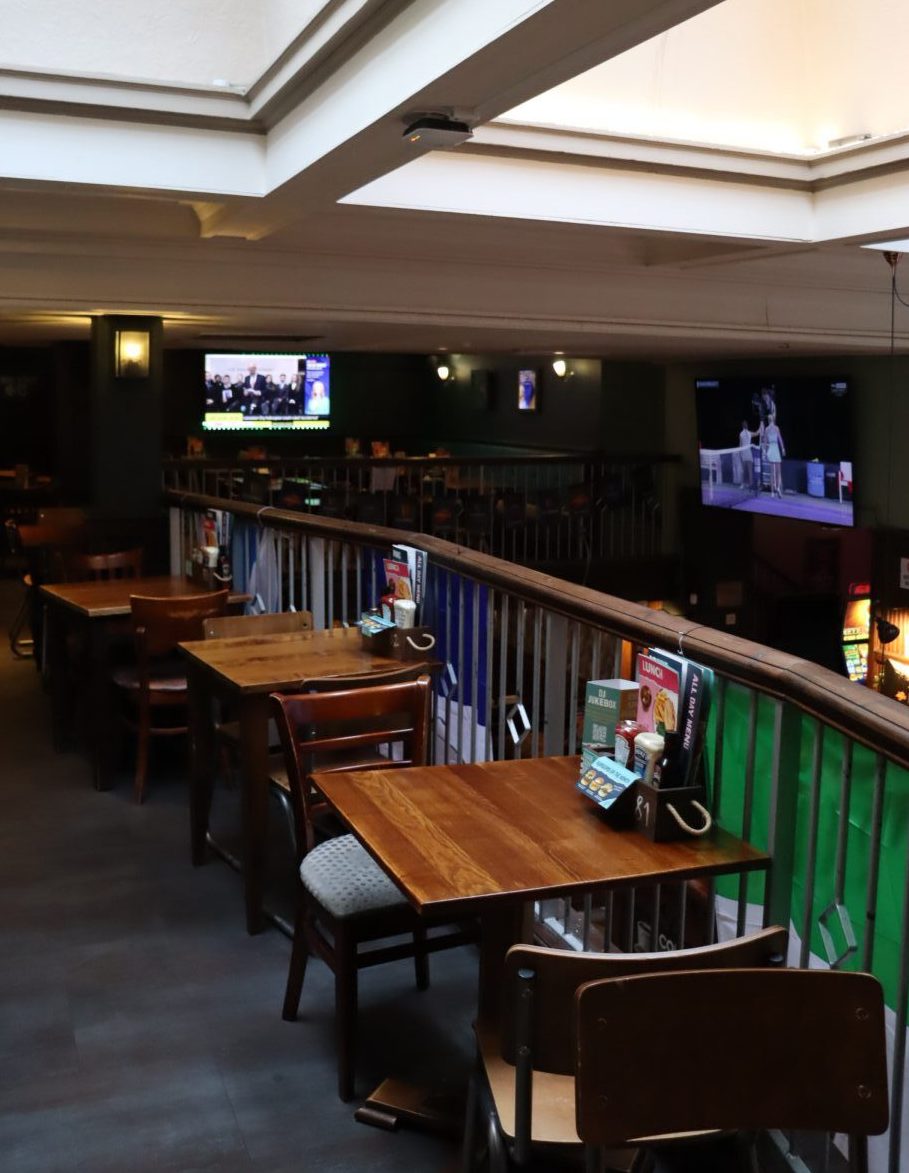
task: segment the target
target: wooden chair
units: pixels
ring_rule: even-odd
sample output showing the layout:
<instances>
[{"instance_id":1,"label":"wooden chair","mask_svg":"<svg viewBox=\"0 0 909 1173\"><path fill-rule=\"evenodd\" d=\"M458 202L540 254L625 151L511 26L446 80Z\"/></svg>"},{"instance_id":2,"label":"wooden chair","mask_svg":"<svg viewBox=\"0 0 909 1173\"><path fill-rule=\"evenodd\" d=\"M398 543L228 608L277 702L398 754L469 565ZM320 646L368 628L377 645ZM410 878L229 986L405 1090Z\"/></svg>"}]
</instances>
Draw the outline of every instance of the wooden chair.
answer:
<instances>
[{"instance_id":1,"label":"wooden chair","mask_svg":"<svg viewBox=\"0 0 909 1173\"><path fill-rule=\"evenodd\" d=\"M884 1132L889 1124L883 991L873 975L825 970L745 969L726 972L675 972L617 978L583 985L577 993L575 1031L577 1041L576 1092L578 1133L587 1145L587 1170L600 1170L603 1147L632 1142L641 1146L635 1169L649 1169L657 1152L662 1169L691 1168L693 1138L679 1137L698 1130L697 1166L704 1169L706 1158L722 1153L722 1163L711 1167L753 1173L756 1133L763 1128L847 1133L850 1139L849 1168L855 1173L867 1171L867 1136ZM732 1136L718 1136L714 1130L736 1130Z\"/></svg>"},{"instance_id":2,"label":"wooden chair","mask_svg":"<svg viewBox=\"0 0 909 1173\"><path fill-rule=\"evenodd\" d=\"M209 617L203 621L203 635L204 639L223 638L244 638L283 634L291 634L312 629L312 613L306 611L258 614L254 615L221 615Z\"/></svg>"},{"instance_id":3,"label":"wooden chair","mask_svg":"<svg viewBox=\"0 0 909 1173\"><path fill-rule=\"evenodd\" d=\"M271 700L286 759L302 857L299 870L298 907L283 1012L284 1020L293 1021L297 1014L309 953L322 957L335 974L335 1016L338 1057L338 1092L343 1101L353 1096L358 973L361 968L414 956L417 987L423 990L428 984L428 952L466 943L472 935L461 931L428 938L428 922L418 917L402 893L351 834L321 840L320 824L327 808L312 772L316 754L324 771L332 754L340 757L334 769L353 770L364 766L348 764L349 753L396 742L404 743L404 760L382 759L383 769L423 764L427 761L431 680L426 674L411 682L290 696L272 695ZM360 946L405 933L413 940L361 950Z\"/></svg>"},{"instance_id":4,"label":"wooden chair","mask_svg":"<svg viewBox=\"0 0 909 1173\"><path fill-rule=\"evenodd\" d=\"M66 576L69 581L97 581L136 578L141 576L143 567L143 550L139 547L126 550L108 553L94 554L74 553L66 561Z\"/></svg>"},{"instance_id":5,"label":"wooden chair","mask_svg":"<svg viewBox=\"0 0 909 1173\"><path fill-rule=\"evenodd\" d=\"M203 638L255 638L263 636L298 633L312 629L312 613L307 611L244 615L220 615L207 618L203 623ZM239 756L240 728L238 722L223 711L215 723L215 734L220 746L220 755L223 768L228 778L232 777L233 767ZM270 781L285 812L293 838L294 825L289 796L290 788L283 762L277 731L270 722L269 735L269 752L280 755L272 764Z\"/></svg>"},{"instance_id":6,"label":"wooden chair","mask_svg":"<svg viewBox=\"0 0 909 1173\"><path fill-rule=\"evenodd\" d=\"M128 724L137 731L138 738L135 777L135 800L140 803L144 800L148 769L149 740L153 736L171 736L187 733L187 724L153 724L152 717L155 710L185 710L187 705L187 683L185 669L177 651L180 642L201 638L204 619L225 612L229 591L224 590L210 593L181 596L159 597L132 595L130 599L136 646L136 664L116 668L112 675L113 682L126 696L137 717Z\"/></svg>"},{"instance_id":7,"label":"wooden chair","mask_svg":"<svg viewBox=\"0 0 909 1173\"><path fill-rule=\"evenodd\" d=\"M495 1173L508 1168L509 1157L518 1165L526 1163L536 1145L551 1155L564 1154L567 1146L581 1147L575 1120L575 1041L572 1027L575 993L587 982L638 974L679 970L750 968L784 964L788 931L772 927L754 935L707 947L652 953L587 953L519 945L509 950L504 964L501 1023L477 1023L478 1067L470 1082L462 1164L465 1173L474 1168L478 1116L485 1117L484 1137ZM634 1152L613 1154L613 1167L629 1169ZM612 1055L619 1071L624 1067L626 1055L617 1049Z\"/></svg>"}]
</instances>

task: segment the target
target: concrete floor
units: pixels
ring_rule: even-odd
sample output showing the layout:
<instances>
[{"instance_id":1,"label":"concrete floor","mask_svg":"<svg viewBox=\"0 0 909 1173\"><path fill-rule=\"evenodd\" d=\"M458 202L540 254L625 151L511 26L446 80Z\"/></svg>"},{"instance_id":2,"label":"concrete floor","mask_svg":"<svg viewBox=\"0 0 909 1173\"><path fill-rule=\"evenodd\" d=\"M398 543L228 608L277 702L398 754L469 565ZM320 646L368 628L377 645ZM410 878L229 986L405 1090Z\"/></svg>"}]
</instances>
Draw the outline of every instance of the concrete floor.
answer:
<instances>
[{"instance_id":1,"label":"concrete floor","mask_svg":"<svg viewBox=\"0 0 909 1173\"><path fill-rule=\"evenodd\" d=\"M318 960L309 965L299 1023L287 1025L279 1018L290 942L274 928L252 939L244 932L240 877L219 860L194 870L189 862L185 773L178 759L158 760L144 807L133 805L127 767L110 792L94 792L87 760L80 753L55 754L50 746L48 705L32 661L14 661L4 640L20 585L3 579L0 591L0 863L0 1167L6 1173L115 1173L166 1170L444 1171L457 1168L457 1143L413 1131L385 1132L358 1124L335 1095L331 975ZM462 948L432 958L432 989L418 995L408 961L376 968L361 975L361 1050L358 1091L364 1095L385 1075L426 1079L450 1091L465 1085L470 1059L477 954ZM288 902L293 882L287 858L276 858L278 898ZM230 834L230 794L220 794L220 820ZM274 839L279 857L284 829L276 809Z\"/></svg>"}]
</instances>

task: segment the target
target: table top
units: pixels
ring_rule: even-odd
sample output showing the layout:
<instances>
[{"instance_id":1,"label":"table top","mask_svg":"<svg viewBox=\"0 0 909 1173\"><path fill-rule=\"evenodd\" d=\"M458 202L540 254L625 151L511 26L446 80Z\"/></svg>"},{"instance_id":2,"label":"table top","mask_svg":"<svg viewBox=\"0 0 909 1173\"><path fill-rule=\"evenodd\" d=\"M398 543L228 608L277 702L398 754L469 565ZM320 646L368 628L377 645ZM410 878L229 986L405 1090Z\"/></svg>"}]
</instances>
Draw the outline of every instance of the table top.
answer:
<instances>
[{"instance_id":1,"label":"table top","mask_svg":"<svg viewBox=\"0 0 909 1173\"><path fill-rule=\"evenodd\" d=\"M634 830L617 831L608 826L598 808L574 787L580 770L577 756L317 775L319 788L364 845L402 889L418 911L469 913L477 911L476 903L515 901L635 884L676 881L694 877L767 868L770 857L719 829L704 837L656 844Z\"/></svg>"},{"instance_id":2,"label":"table top","mask_svg":"<svg viewBox=\"0 0 909 1173\"><path fill-rule=\"evenodd\" d=\"M41 587L41 592L47 599L92 619L122 616L130 613L130 596L135 594L158 597L195 595L209 593L209 588L179 576L150 576L72 583L49 584ZM250 596L237 592L232 592L228 600L232 603L246 601Z\"/></svg>"},{"instance_id":3,"label":"table top","mask_svg":"<svg viewBox=\"0 0 909 1173\"><path fill-rule=\"evenodd\" d=\"M372 653L364 645L359 628L351 627L264 636L212 639L182 643L179 648L197 665L214 675L242 695L302 688L308 680L362 675L402 668L406 665L400 660ZM436 661L427 661L427 671L438 666Z\"/></svg>"}]
</instances>

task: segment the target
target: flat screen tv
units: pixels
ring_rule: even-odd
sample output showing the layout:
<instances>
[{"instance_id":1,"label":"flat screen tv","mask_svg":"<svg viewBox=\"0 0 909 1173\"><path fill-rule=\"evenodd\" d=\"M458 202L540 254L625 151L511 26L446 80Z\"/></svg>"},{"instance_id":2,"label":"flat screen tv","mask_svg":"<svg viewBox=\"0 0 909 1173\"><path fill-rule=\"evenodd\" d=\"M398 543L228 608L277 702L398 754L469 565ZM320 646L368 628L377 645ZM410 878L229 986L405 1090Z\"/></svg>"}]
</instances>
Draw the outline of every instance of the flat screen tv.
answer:
<instances>
[{"instance_id":1,"label":"flat screen tv","mask_svg":"<svg viewBox=\"0 0 909 1173\"><path fill-rule=\"evenodd\" d=\"M853 489L853 437L850 387L847 380L827 377L798 377L768 378L734 376L695 380L701 499L706 505L803 520L829 525L854 526Z\"/></svg>"},{"instance_id":2,"label":"flat screen tv","mask_svg":"<svg viewBox=\"0 0 909 1173\"><path fill-rule=\"evenodd\" d=\"M538 407L538 375L536 370L530 369L526 369L518 371L517 408L521 411L536 411Z\"/></svg>"},{"instance_id":3,"label":"flat screen tv","mask_svg":"<svg viewBox=\"0 0 909 1173\"><path fill-rule=\"evenodd\" d=\"M330 425L330 357L325 354L257 354L221 353L205 355L203 429L257 431L283 429L324 430Z\"/></svg>"}]
</instances>

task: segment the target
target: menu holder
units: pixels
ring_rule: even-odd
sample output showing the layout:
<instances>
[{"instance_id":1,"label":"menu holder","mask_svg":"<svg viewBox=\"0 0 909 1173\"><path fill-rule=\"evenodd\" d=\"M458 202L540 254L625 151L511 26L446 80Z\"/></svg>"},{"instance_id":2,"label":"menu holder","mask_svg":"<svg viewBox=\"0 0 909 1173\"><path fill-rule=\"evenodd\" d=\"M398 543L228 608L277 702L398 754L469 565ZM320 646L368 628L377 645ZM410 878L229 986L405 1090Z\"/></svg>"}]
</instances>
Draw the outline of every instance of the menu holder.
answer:
<instances>
[{"instance_id":1,"label":"menu holder","mask_svg":"<svg viewBox=\"0 0 909 1173\"><path fill-rule=\"evenodd\" d=\"M216 591L232 588L232 578L225 579L219 576L216 568L212 568L193 562L191 570L191 581L196 584L202 586L211 591Z\"/></svg>"},{"instance_id":2,"label":"menu holder","mask_svg":"<svg viewBox=\"0 0 909 1173\"><path fill-rule=\"evenodd\" d=\"M403 661L422 660L435 649L436 641L430 628L422 626L408 628L392 627L374 634L362 636L365 648L376 654Z\"/></svg>"},{"instance_id":3,"label":"menu holder","mask_svg":"<svg viewBox=\"0 0 909 1173\"><path fill-rule=\"evenodd\" d=\"M654 842L667 842L706 835L712 827L712 818L707 807L706 791L704 785L697 785L666 789L659 789L639 778L635 786L634 815L633 824L637 830Z\"/></svg>"}]
</instances>

